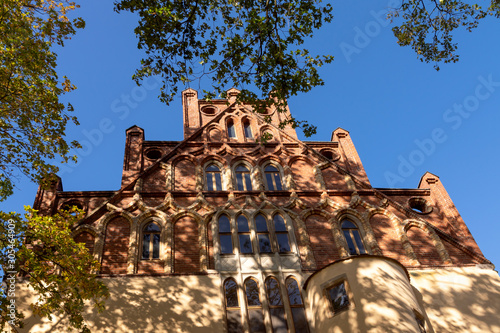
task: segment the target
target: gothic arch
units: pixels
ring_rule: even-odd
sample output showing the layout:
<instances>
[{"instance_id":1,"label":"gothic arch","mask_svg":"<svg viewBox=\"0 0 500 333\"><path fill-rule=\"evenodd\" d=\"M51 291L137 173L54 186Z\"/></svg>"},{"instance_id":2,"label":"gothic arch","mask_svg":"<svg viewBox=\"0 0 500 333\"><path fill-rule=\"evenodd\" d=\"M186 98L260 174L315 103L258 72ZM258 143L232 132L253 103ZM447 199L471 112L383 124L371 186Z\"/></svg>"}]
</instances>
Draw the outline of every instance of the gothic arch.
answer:
<instances>
[{"instance_id":1,"label":"gothic arch","mask_svg":"<svg viewBox=\"0 0 500 333\"><path fill-rule=\"evenodd\" d=\"M452 263L452 262L446 249L440 238L435 231L424 222L416 220L411 219L403 221L404 225L404 231L407 236L415 254L417 253L414 248L414 244L411 244L410 238L408 236L408 232L411 228L415 228L422 231L428 235L432 242L443 264L447 265ZM422 261L416 256L418 261Z\"/></svg>"}]
</instances>

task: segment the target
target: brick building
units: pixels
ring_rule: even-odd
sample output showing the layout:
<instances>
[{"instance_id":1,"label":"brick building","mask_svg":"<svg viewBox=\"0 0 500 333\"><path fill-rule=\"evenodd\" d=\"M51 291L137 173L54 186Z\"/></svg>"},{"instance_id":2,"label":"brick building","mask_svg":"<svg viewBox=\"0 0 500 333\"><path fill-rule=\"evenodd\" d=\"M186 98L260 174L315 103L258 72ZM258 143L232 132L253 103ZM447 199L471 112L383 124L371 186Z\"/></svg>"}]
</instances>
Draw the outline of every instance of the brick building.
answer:
<instances>
[{"instance_id":1,"label":"brick building","mask_svg":"<svg viewBox=\"0 0 500 333\"><path fill-rule=\"evenodd\" d=\"M425 173L416 189L380 189L371 186L348 131L337 127L330 142L301 142L291 126L280 130L277 125L288 115L268 110L269 123L245 106L234 103L237 89L228 90L228 100L199 101L196 90L183 91L184 141L146 141L143 128L136 126L127 129L121 187L118 191L63 191L61 181L49 190L38 189L34 208L51 215L62 207L75 204L86 211L86 217L74 229L74 238L84 243L101 263L100 274L112 293L103 315L88 310L86 318L93 332L481 332L500 332L500 279L492 264L484 257L438 177L430 173ZM26 322L28 331L65 331L64 320L49 322L30 317ZM256 141L265 132L273 136L266 144L260 144Z\"/></svg>"}]
</instances>

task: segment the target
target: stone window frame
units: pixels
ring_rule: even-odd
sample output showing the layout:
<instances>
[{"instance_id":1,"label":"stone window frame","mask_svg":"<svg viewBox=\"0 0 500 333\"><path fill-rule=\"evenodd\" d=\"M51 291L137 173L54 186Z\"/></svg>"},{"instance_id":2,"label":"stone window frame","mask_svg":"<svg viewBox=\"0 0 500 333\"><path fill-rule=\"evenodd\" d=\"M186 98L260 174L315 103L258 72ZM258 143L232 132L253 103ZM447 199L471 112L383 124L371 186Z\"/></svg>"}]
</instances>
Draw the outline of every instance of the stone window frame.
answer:
<instances>
[{"instance_id":1,"label":"stone window frame","mask_svg":"<svg viewBox=\"0 0 500 333\"><path fill-rule=\"evenodd\" d=\"M350 219L348 218L343 218L340 222L340 229L346 243L348 252L350 256L360 255L362 254L366 254L368 253L367 248L365 244L364 238L362 234L358 225ZM349 243L346 236L345 235L343 226L345 222L349 222L353 224L354 224L355 228L345 228L346 230L350 230L349 235L350 233L350 239L353 244L355 248L355 253L351 253L348 243ZM360 249L352 230L355 230L359 236L363 249ZM363 251L365 253L360 253Z\"/></svg>"},{"instance_id":2,"label":"stone window frame","mask_svg":"<svg viewBox=\"0 0 500 333\"><path fill-rule=\"evenodd\" d=\"M342 274L322 284L320 287L323 293L323 298L326 305L327 310L327 317L331 318L345 312L355 308L354 296L352 291L346 274ZM343 282L345 290L349 301L348 305L337 310L335 310L331 299L330 300L329 291L330 289L338 285L342 284Z\"/></svg>"},{"instance_id":3,"label":"stone window frame","mask_svg":"<svg viewBox=\"0 0 500 333\"><path fill-rule=\"evenodd\" d=\"M252 122L248 117L244 117L241 121L241 125L242 131L245 141L249 141L253 142L255 140L255 136L252 124ZM248 128L249 126L251 136L247 136L246 128L245 124L248 124Z\"/></svg>"},{"instance_id":4,"label":"stone window frame","mask_svg":"<svg viewBox=\"0 0 500 333\"><path fill-rule=\"evenodd\" d=\"M210 159L204 163L202 167L203 173L203 187L204 191L216 192L220 192L217 190L209 190L208 187L206 170L209 166L213 164L217 166L219 168L221 176L221 190L219 191L227 191L227 186L224 175L225 175L226 171L224 165L219 161L214 159Z\"/></svg>"},{"instance_id":5,"label":"stone window frame","mask_svg":"<svg viewBox=\"0 0 500 333\"><path fill-rule=\"evenodd\" d=\"M289 307L291 316L290 318L295 330L296 324L298 319L294 317L293 310L295 308L302 309L305 321L305 325L310 332L309 323L307 317L304 299L302 292L303 290L300 281L296 276L292 275L288 275L284 280L284 287L286 291L286 300L285 304ZM288 281L293 279L296 283L301 301L301 305L292 304L288 287Z\"/></svg>"},{"instance_id":6,"label":"stone window frame","mask_svg":"<svg viewBox=\"0 0 500 333\"><path fill-rule=\"evenodd\" d=\"M217 253L223 256L231 256L235 254L235 249L239 249L239 245L235 241L235 231L233 225L233 217L225 212L223 212L217 216L216 217L215 227L217 238ZM222 253L222 247L220 239L221 234L220 233L219 223L220 219L222 216L226 216L229 220L230 230L231 241L232 251L231 253ZM224 232L223 234L228 234ZM213 246L215 247L215 243ZM212 238L214 239L213 235ZM237 244L238 246L234 245Z\"/></svg>"},{"instance_id":7,"label":"stone window frame","mask_svg":"<svg viewBox=\"0 0 500 333\"><path fill-rule=\"evenodd\" d=\"M340 253L345 252L346 256L347 257L359 255L358 253L354 255L350 253L347 241L345 238L342 228L342 223L346 220L348 220L354 224L359 232L361 240L363 244L365 250L365 254L369 254L369 255L373 254L371 247L368 240L367 233L368 232L365 228L363 223L361 221L361 217L357 217L357 216L350 212L344 212L336 216L336 227L339 233L340 239L340 244L338 244L339 249Z\"/></svg>"},{"instance_id":8,"label":"stone window frame","mask_svg":"<svg viewBox=\"0 0 500 333\"><path fill-rule=\"evenodd\" d=\"M265 191L271 191L273 192L278 191L282 191L286 190L284 180L284 171L281 165L278 163L272 160L264 162L261 167L261 171L263 176L263 182L265 187ZM282 190L274 189L270 190L267 180L266 173L265 169L269 166L273 166L277 169L279 173L281 186Z\"/></svg>"},{"instance_id":9,"label":"stone window frame","mask_svg":"<svg viewBox=\"0 0 500 333\"><path fill-rule=\"evenodd\" d=\"M149 219L147 220L141 224L139 231L139 241L139 253L138 257L139 261L158 261L163 260L162 255L163 244L162 244L164 229L159 221L155 219ZM151 247L153 245L150 245L150 253L149 258L143 258L143 251L144 237L145 235L144 230L150 223L152 223L156 224L159 228L160 230L158 234L159 234L159 254L158 258L152 258L152 254ZM150 234L154 234L156 233L152 233ZM151 239L150 242L152 243Z\"/></svg>"},{"instance_id":10,"label":"stone window frame","mask_svg":"<svg viewBox=\"0 0 500 333\"><path fill-rule=\"evenodd\" d=\"M275 210L268 212L261 210L244 210L223 210L214 216L212 233L213 240L217 242L213 244L214 251L214 255L227 256L232 256L237 254L240 256L268 256L276 254L280 256L298 255L298 246L294 231L293 222L286 212L279 210ZM222 253L219 230L219 218L224 215L230 220L233 251L232 253ZM241 215L245 216L249 224L249 232L243 232L249 234L252 247L252 253L241 253L240 248L239 235L237 225L237 218ZM290 248L290 252L279 252L279 246L274 226L274 217L279 214L284 220L288 235L288 239ZM260 247L256 225L256 217L261 214L266 220L272 251L270 252L260 252Z\"/></svg>"},{"instance_id":11,"label":"stone window frame","mask_svg":"<svg viewBox=\"0 0 500 333\"><path fill-rule=\"evenodd\" d=\"M230 117L226 119L225 123L226 127L226 131L225 131L227 139L230 140L237 140L236 121L232 118ZM234 136L231 136L230 129L231 126L233 131L234 131ZM233 124L231 125L230 127L230 124Z\"/></svg>"},{"instance_id":12,"label":"stone window frame","mask_svg":"<svg viewBox=\"0 0 500 333\"><path fill-rule=\"evenodd\" d=\"M234 191L241 191L238 188L236 168L240 166L243 166L248 169L250 179L250 183L252 188L251 190L241 190L244 191L255 191L254 186L255 181L253 175L253 171L254 167L248 162L244 160L240 160L233 164L231 168L231 174L233 175L232 179Z\"/></svg>"},{"instance_id":13,"label":"stone window frame","mask_svg":"<svg viewBox=\"0 0 500 333\"><path fill-rule=\"evenodd\" d=\"M292 313L293 308L301 308L303 312L304 324L309 331L310 324L307 316L301 283L302 277L297 273L285 273L277 272L256 272L244 274L230 274L221 276L221 297L224 310L226 331L229 332L227 327L228 319L227 312L240 310L241 327L244 329L240 332L248 332L250 324L249 316L250 310L256 310L260 309L262 312L263 323L267 331L274 331L271 315L271 309L277 307L271 306L268 298L267 287L267 281L271 278L275 279L278 283L282 304L281 308L284 310L284 317L287 326L287 330L290 331L296 327L296 322ZM246 290L246 284L248 280L254 280L258 287L260 306L248 306ZM225 285L228 280L233 280L237 285L238 307L227 308L227 302ZM286 282L292 279L295 281L300 295L301 305L291 305Z\"/></svg>"}]
</instances>

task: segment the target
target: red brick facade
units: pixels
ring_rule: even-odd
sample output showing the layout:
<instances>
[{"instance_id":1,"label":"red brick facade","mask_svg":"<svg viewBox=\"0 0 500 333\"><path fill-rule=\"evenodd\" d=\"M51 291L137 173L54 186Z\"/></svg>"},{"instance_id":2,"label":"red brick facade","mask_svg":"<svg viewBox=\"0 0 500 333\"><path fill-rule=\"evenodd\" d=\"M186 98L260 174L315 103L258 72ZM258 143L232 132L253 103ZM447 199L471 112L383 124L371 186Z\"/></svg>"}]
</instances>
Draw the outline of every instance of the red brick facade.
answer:
<instances>
[{"instance_id":1,"label":"red brick facade","mask_svg":"<svg viewBox=\"0 0 500 333\"><path fill-rule=\"evenodd\" d=\"M417 189L377 189L372 187L348 132L340 128L333 132L331 142L300 142L291 126L281 130L276 126L287 115L269 110L270 125L246 106L231 104L232 100L198 101L196 90L188 90L183 93L185 139L181 141L145 141L144 129L134 126L127 130L121 189L116 192L63 192L60 184L55 184L53 190L38 190L34 207L49 215L68 202L78 202L88 213L75 230L76 240L85 244L101 262L101 274L188 274L219 270L231 260L221 252L217 218L223 212L231 213L232 251L240 251L235 217L243 211L254 217L259 211L269 214L269 221L276 212L285 218L291 250L300 260L300 270L312 271L351 254L340 224L342 220L350 220L357 226L367 253L386 256L399 261L408 268L435 266L458 266L488 263L481 252L438 177L429 173L425 174ZM158 258L142 259L143 225L153 218L161 222L161 236L158 247ZM238 191L237 165L245 166L249 171L248 191ZM259 253L254 222L250 217L253 253ZM209 178L205 169L210 164L217 165L219 178ZM265 144L258 143L256 139L265 132L272 133L273 139ZM279 245L271 227L270 234L274 253ZM234 125L235 137L228 136L228 123ZM269 176L268 165L278 170L275 176ZM281 189L274 188L270 177L275 177ZM245 126L251 128L251 135L245 132ZM231 90L229 96L237 94L237 90ZM218 190L208 190L210 186L217 186ZM81 232L84 228L93 232Z\"/></svg>"}]
</instances>

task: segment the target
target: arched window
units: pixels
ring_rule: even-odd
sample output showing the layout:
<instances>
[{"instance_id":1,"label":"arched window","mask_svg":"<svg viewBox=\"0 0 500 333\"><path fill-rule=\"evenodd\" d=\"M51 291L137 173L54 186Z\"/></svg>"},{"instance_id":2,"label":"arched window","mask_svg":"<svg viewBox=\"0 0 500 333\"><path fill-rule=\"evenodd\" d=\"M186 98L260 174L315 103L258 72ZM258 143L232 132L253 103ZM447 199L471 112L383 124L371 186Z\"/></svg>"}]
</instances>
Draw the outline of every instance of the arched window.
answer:
<instances>
[{"instance_id":1,"label":"arched window","mask_svg":"<svg viewBox=\"0 0 500 333\"><path fill-rule=\"evenodd\" d=\"M278 190L282 190L282 185L281 180L280 173L278 169L272 165L267 165L264 170L267 186L267 190L272 191Z\"/></svg>"},{"instance_id":2,"label":"arched window","mask_svg":"<svg viewBox=\"0 0 500 333\"><path fill-rule=\"evenodd\" d=\"M255 219L257 236L259 244L259 249L260 253L271 253L272 251L267 222L264 216L259 214L260 215L257 215Z\"/></svg>"},{"instance_id":3,"label":"arched window","mask_svg":"<svg viewBox=\"0 0 500 333\"><path fill-rule=\"evenodd\" d=\"M348 220L344 220L341 227L346 241L349 248L349 253L352 255L365 254L366 252L358 229L356 225L352 222Z\"/></svg>"},{"instance_id":4,"label":"arched window","mask_svg":"<svg viewBox=\"0 0 500 333\"><path fill-rule=\"evenodd\" d=\"M160 247L160 237L161 229L156 223L152 222L143 227L143 231L142 254L142 259L148 260L155 259L159 259Z\"/></svg>"},{"instance_id":5,"label":"arched window","mask_svg":"<svg viewBox=\"0 0 500 333\"><path fill-rule=\"evenodd\" d=\"M244 165L240 165L236 167L236 178L237 190L240 191L252 191L252 186L249 169L245 166Z\"/></svg>"},{"instance_id":6,"label":"arched window","mask_svg":"<svg viewBox=\"0 0 500 333\"><path fill-rule=\"evenodd\" d=\"M207 190L210 191L222 191L221 174L220 169L214 164L210 164L210 165L206 167L205 171L206 179Z\"/></svg>"},{"instance_id":7,"label":"arched window","mask_svg":"<svg viewBox=\"0 0 500 333\"><path fill-rule=\"evenodd\" d=\"M238 287L236 281L232 278L228 278L224 283L225 304L226 310L227 324L227 328L229 333L238 333L243 331L239 305L238 298Z\"/></svg>"},{"instance_id":8,"label":"arched window","mask_svg":"<svg viewBox=\"0 0 500 333\"><path fill-rule=\"evenodd\" d=\"M292 277L288 277L286 280L286 284L289 301L291 307L292 315L296 333L309 333L308 325L305 314L304 306L298 285L297 281Z\"/></svg>"},{"instance_id":9,"label":"arched window","mask_svg":"<svg viewBox=\"0 0 500 333\"><path fill-rule=\"evenodd\" d=\"M233 120L229 119L231 120L228 120L227 125L228 137L231 138L236 138L236 135L235 128Z\"/></svg>"},{"instance_id":10,"label":"arched window","mask_svg":"<svg viewBox=\"0 0 500 333\"><path fill-rule=\"evenodd\" d=\"M251 241L249 225L247 218L243 215L239 215L237 219L238 237L239 239L240 253L244 254L249 253L253 253L252 245Z\"/></svg>"},{"instance_id":11,"label":"arched window","mask_svg":"<svg viewBox=\"0 0 500 333\"><path fill-rule=\"evenodd\" d=\"M220 242L221 254L232 254L233 252L233 246L232 241L230 221L228 217L225 215L221 215L218 220L219 238Z\"/></svg>"},{"instance_id":12,"label":"arched window","mask_svg":"<svg viewBox=\"0 0 500 333\"><path fill-rule=\"evenodd\" d=\"M285 222L282 216L278 214L276 215L275 215L273 219L275 232L278 245L280 254L281 253L291 252L288 233Z\"/></svg>"},{"instance_id":13,"label":"arched window","mask_svg":"<svg viewBox=\"0 0 500 333\"><path fill-rule=\"evenodd\" d=\"M244 130L245 139L246 138L253 138L253 136L249 120L245 120L243 124Z\"/></svg>"},{"instance_id":14,"label":"arched window","mask_svg":"<svg viewBox=\"0 0 500 333\"><path fill-rule=\"evenodd\" d=\"M264 324L262 308L262 304L260 300L258 282L252 278L250 278L245 281L245 290L248 312L250 332L255 333L265 333L266 329Z\"/></svg>"},{"instance_id":15,"label":"arched window","mask_svg":"<svg viewBox=\"0 0 500 333\"><path fill-rule=\"evenodd\" d=\"M281 292L278 280L273 277L269 277L266 281L266 292L268 300L270 310L271 322L274 333L287 333L288 330L284 307L282 299Z\"/></svg>"}]
</instances>

